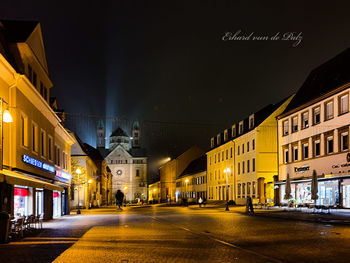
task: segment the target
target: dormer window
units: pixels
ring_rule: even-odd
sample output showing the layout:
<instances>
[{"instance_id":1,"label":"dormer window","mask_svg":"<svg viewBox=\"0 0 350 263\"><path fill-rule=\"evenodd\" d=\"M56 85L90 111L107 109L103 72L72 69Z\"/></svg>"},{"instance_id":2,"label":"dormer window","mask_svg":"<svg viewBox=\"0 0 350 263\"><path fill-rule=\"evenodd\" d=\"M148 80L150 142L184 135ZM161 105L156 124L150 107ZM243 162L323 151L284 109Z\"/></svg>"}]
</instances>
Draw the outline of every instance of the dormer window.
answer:
<instances>
[{"instance_id":1,"label":"dormer window","mask_svg":"<svg viewBox=\"0 0 350 263\"><path fill-rule=\"evenodd\" d=\"M214 138L211 138L211 148L214 148Z\"/></svg>"},{"instance_id":2,"label":"dormer window","mask_svg":"<svg viewBox=\"0 0 350 263\"><path fill-rule=\"evenodd\" d=\"M227 128L224 132L224 141L227 141L228 139L228 132Z\"/></svg>"},{"instance_id":3,"label":"dormer window","mask_svg":"<svg viewBox=\"0 0 350 263\"><path fill-rule=\"evenodd\" d=\"M249 116L249 129L253 129L254 127L254 114L253 114Z\"/></svg>"},{"instance_id":4,"label":"dormer window","mask_svg":"<svg viewBox=\"0 0 350 263\"><path fill-rule=\"evenodd\" d=\"M233 125L232 128L232 137L235 137L236 135L236 125Z\"/></svg>"},{"instance_id":5,"label":"dormer window","mask_svg":"<svg viewBox=\"0 0 350 263\"><path fill-rule=\"evenodd\" d=\"M242 120L239 124L239 134L242 134L243 132L243 122Z\"/></svg>"},{"instance_id":6,"label":"dormer window","mask_svg":"<svg viewBox=\"0 0 350 263\"><path fill-rule=\"evenodd\" d=\"M217 145L221 144L221 134L218 134L217 137Z\"/></svg>"}]
</instances>

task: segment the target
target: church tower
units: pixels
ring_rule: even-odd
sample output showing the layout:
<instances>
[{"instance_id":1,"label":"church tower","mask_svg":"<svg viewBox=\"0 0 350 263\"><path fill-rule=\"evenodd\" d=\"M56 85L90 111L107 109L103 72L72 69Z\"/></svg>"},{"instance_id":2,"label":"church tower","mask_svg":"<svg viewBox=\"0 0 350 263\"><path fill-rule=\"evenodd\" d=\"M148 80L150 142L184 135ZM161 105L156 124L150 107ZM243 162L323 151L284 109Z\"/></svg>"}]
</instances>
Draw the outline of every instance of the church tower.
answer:
<instances>
[{"instance_id":1,"label":"church tower","mask_svg":"<svg viewBox=\"0 0 350 263\"><path fill-rule=\"evenodd\" d=\"M132 128L132 148L140 148L140 125L138 121L136 121L138 120L134 121Z\"/></svg>"},{"instance_id":2,"label":"church tower","mask_svg":"<svg viewBox=\"0 0 350 263\"><path fill-rule=\"evenodd\" d=\"M96 144L97 148L105 148L105 129L104 125L103 120L100 120L97 127L97 132L96 137L97 139Z\"/></svg>"}]
</instances>

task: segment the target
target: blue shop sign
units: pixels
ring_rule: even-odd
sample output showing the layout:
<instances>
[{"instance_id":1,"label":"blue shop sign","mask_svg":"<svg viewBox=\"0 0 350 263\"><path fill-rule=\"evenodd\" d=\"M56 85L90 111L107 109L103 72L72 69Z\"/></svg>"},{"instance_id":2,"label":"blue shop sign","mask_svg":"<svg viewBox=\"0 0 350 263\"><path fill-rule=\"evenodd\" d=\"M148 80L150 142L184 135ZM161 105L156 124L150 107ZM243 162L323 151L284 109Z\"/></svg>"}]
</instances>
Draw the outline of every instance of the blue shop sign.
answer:
<instances>
[{"instance_id":1,"label":"blue shop sign","mask_svg":"<svg viewBox=\"0 0 350 263\"><path fill-rule=\"evenodd\" d=\"M23 162L37 167L52 173L56 173L54 172L56 171L54 167L48 164L42 162L38 160L33 158L23 154L22 159Z\"/></svg>"}]
</instances>

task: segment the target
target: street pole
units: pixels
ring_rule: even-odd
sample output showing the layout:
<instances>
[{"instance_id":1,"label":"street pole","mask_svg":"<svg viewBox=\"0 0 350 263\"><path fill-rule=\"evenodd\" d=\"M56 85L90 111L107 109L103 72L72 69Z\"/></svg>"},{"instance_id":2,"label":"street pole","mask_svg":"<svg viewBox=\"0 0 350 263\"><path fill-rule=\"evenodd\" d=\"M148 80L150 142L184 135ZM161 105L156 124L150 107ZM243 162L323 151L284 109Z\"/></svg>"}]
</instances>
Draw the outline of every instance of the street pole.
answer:
<instances>
[{"instance_id":1,"label":"street pole","mask_svg":"<svg viewBox=\"0 0 350 263\"><path fill-rule=\"evenodd\" d=\"M229 200L228 185L228 174L231 170L228 168L224 170L224 172L226 176L226 207L225 211L229 211L229 202L228 198Z\"/></svg>"}]
</instances>

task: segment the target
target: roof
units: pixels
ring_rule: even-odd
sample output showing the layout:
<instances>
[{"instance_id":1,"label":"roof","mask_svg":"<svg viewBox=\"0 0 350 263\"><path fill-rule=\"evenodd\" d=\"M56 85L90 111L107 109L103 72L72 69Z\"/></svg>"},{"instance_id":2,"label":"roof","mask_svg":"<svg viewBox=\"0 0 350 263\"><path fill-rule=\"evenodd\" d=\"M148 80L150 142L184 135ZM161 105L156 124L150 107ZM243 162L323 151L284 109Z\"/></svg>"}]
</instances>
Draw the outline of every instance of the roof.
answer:
<instances>
[{"instance_id":1,"label":"roof","mask_svg":"<svg viewBox=\"0 0 350 263\"><path fill-rule=\"evenodd\" d=\"M100 119L98 123L97 128L99 129L103 128L102 129L104 128L104 124L102 119Z\"/></svg>"},{"instance_id":2,"label":"roof","mask_svg":"<svg viewBox=\"0 0 350 263\"><path fill-rule=\"evenodd\" d=\"M235 139L251 131L255 128L257 127L267 118L278 108L286 101L289 97L288 97L275 104L270 104L265 107L254 113L254 125L250 130L249 127L249 116L253 114L251 114L243 120L243 133L239 134L238 135L239 128L239 124L242 120L238 122L232 124L231 128L228 128L228 137L226 141L224 141L224 132L220 132L221 136L221 142L222 143L218 144L216 139L214 139L214 147L209 150L210 151L226 143L231 140ZM236 125L236 135L232 137L232 129L231 129L233 125ZM216 138L217 135L213 136Z\"/></svg>"},{"instance_id":3,"label":"roof","mask_svg":"<svg viewBox=\"0 0 350 263\"><path fill-rule=\"evenodd\" d=\"M180 175L179 177L182 177L188 175L199 173L207 170L207 157L206 155L202 155L202 156L192 161L185 169Z\"/></svg>"},{"instance_id":4,"label":"roof","mask_svg":"<svg viewBox=\"0 0 350 263\"><path fill-rule=\"evenodd\" d=\"M128 152L134 157L146 157L146 150L142 148L131 148Z\"/></svg>"},{"instance_id":5,"label":"roof","mask_svg":"<svg viewBox=\"0 0 350 263\"><path fill-rule=\"evenodd\" d=\"M97 149L86 143L84 143L84 150L92 160L96 161L100 161L104 160L103 156L101 155L100 151L97 150Z\"/></svg>"},{"instance_id":6,"label":"roof","mask_svg":"<svg viewBox=\"0 0 350 263\"><path fill-rule=\"evenodd\" d=\"M118 136L129 137L125 132L126 131L122 130L119 126L111 135L110 137Z\"/></svg>"},{"instance_id":7,"label":"roof","mask_svg":"<svg viewBox=\"0 0 350 263\"><path fill-rule=\"evenodd\" d=\"M38 21L26 21L6 20L0 20L0 22L3 26L4 32L6 38L8 42L18 43L25 42L34 30L35 28L39 23Z\"/></svg>"},{"instance_id":8,"label":"roof","mask_svg":"<svg viewBox=\"0 0 350 263\"><path fill-rule=\"evenodd\" d=\"M345 84L350 82L350 70L349 66L350 60L350 47L333 58L316 68L312 70L301 87L298 91L295 96L286 108L283 115L288 112L308 102L324 95L337 88Z\"/></svg>"}]
</instances>

